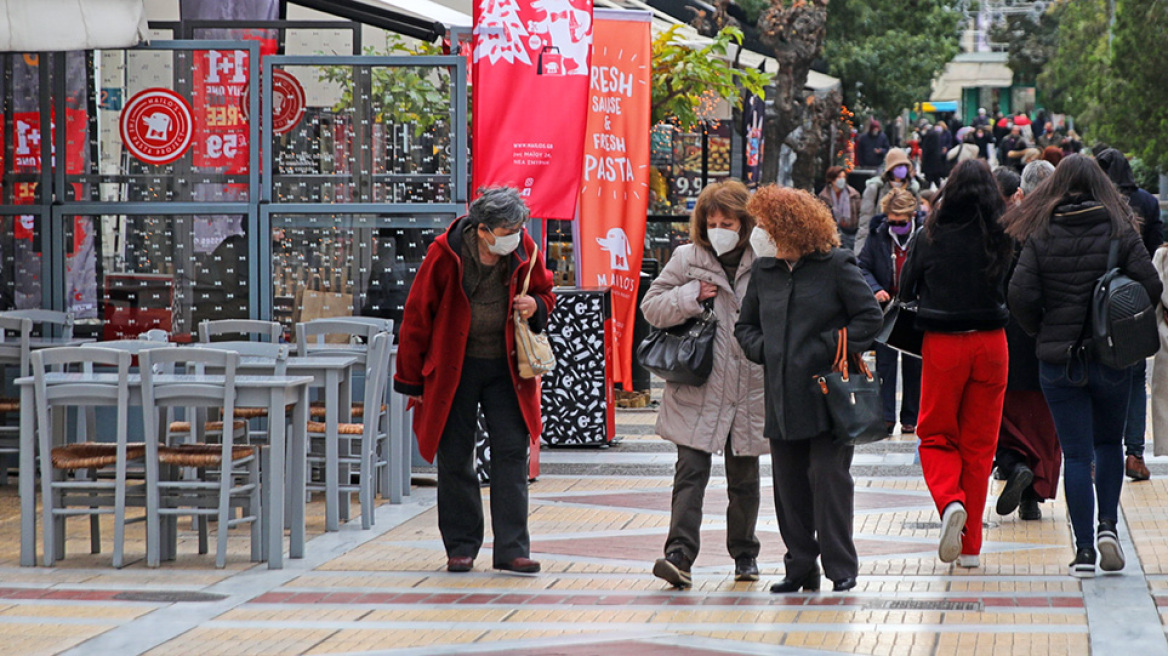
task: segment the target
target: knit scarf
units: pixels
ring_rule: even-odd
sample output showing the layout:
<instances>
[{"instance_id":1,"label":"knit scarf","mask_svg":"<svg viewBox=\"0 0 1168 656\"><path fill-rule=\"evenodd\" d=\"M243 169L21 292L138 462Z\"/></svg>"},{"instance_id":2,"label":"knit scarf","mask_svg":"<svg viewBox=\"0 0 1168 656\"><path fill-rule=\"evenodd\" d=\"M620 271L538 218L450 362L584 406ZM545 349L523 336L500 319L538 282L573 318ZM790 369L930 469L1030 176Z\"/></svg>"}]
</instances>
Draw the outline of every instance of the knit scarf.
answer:
<instances>
[{"instance_id":1,"label":"knit scarf","mask_svg":"<svg viewBox=\"0 0 1168 656\"><path fill-rule=\"evenodd\" d=\"M832 209L834 217L838 224L851 222L850 193L847 188L841 191L834 188L834 185L830 192L833 198L833 205Z\"/></svg>"}]
</instances>

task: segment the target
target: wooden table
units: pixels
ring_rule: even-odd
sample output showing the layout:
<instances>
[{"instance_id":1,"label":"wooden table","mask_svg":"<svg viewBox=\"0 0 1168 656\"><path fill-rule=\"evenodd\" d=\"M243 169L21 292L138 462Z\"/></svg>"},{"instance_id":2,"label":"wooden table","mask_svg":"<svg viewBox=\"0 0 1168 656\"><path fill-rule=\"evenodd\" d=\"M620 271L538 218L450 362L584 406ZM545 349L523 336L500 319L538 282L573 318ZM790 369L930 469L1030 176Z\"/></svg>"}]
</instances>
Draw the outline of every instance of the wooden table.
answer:
<instances>
[{"instance_id":1,"label":"wooden table","mask_svg":"<svg viewBox=\"0 0 1168 656\"><path fill-rule=\"evenodd\" d=\"M269 569L283 568L283 521L287 502L290 525L289 557L303 559L305 543L305 496L307 453L308 389L314 378L307 376L236 376L236 404L242 406L267 407L270 418L284 417L286 405L294 405L291 432L284 421L271 421L269 428L269 448L270 470L263 483L270 521L263 534ZM22 472L34 472L36 447L34 381L32 376L15 381L21 392L20 435L20 466ZM21 475L19 485L21 508L21 539L20 562L21 566L36 566L35 534L36 528L35 489L34 476ZM48 382L69 380L111 384L119 382L116 374L104 373L87 374L50 372L45 375ZM164 375L155 377L160 382L181 382L222 384L223 376ZM130 378L130 404L141 406L141 375L132 374ZM48 495L50 482L42 479L42 495ZM51 525L51 517L44 520L46 531ZM289 472L289 480L278 473Z\"/></svg>"}]
</instances>

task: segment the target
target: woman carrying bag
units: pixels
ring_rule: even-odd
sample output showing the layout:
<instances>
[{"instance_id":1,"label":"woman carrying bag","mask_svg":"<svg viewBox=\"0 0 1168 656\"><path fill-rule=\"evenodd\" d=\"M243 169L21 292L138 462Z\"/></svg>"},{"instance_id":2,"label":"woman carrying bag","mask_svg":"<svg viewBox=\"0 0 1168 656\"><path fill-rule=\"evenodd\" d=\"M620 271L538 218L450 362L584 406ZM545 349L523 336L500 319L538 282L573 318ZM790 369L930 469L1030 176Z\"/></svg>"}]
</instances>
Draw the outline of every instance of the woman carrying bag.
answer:
<instances>
[{"instance_id":1,"label":"woman carrying bag","mask_svg":"<svg viewBox=\"0 0 1168 656\"><path fill-rule=\"evenodd\" d=\"M699 386L667 382L656 426L657 434L678 445L669 534L664 548L665 556L655 562L653 574L680 588L692 586L691 567L699 552L704 493L710 475L712 454L724 454L729 500L727 511L727 548L735 563L735 581L758 580L757 558L760 544L755 534L760 495L758 457L769 449L763 434L763 369L745 359L732 331L748 284L755 255L748 241L755 222L745 208L749 196L746 187L736 180L707 185L697 200L690 223L690 244L680 245L646 294L641 307L648 322L658 328L669 328L703 315L709 305L718 324L713 345L713 368L706 382Z\"/></svg>"},{"instance_id":2,"label":"woman carrying bag","mask_svg":"<svg viewBox=\"0 0 1168 656\"><path fill-rule=\"evenodd\" d=\"M765 435L770 441L775 501L780 531L787 548L784 579L770 588L775 593L818 590L821 576L816 560L822 558L823 570L838 592L855 587L859 561L852 536L855 485L849 470L855 447L836 443L826 398L813 381L831 371L839 348L840 328L846 329L848 355L867 351L882 325L882 313L850 250L842 250L831 211L808 192L769 185L758 190L747 205L758 223L750 240L758 257L734 332L747 358L765 366Z\"/></svg>"}]
</instances>

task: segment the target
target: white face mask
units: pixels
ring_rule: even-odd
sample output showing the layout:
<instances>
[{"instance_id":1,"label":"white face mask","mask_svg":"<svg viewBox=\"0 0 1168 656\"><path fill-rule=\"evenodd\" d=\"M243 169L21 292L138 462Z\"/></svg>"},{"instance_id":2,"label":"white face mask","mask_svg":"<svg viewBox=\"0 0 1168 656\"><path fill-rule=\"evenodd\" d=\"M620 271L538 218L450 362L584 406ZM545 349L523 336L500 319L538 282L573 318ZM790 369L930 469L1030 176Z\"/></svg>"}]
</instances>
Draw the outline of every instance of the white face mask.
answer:
<instances>
[{"instance_id":1,"label":"white face mask","mask_svg":"<svg viewBox=\"0 0 1168 656\"><path fill-rule=\"evenodd\" d=\"M837 189L842 190L846 187L847 183L846 179L842 178L838 178L834 181L834 185Z\"/></svg>"},{"instance_id":2,"label":"white face mask","mask_svg":"<svg viewBox=\"0 0 1168 656\"><path fill-rule=\"evenodd\" d=\"M776 246L769 235L766 231L756 226L752 231L750 238L750 243L755 253L759 257L777 257L778 250Z\"/></svg>"},{"instance_id":3,"label":"white face mask","mask_svg":"<svg viewBox=\"0 0 1168 656\"><path fill-rule=\"evenodd\" d=\"M720 256L734 249L737 245L740 239L739 233L732 230L721 228L710 228L708 231L708 239L716 254Z\"/></svg>"},{"instance_id":4,"label":"white face mask","mask_svg":"<svg viewBox=\"0 0 1168 656\"><path fill-rule=\"evenodd\" d=\"M510 235L502 236L492 234L495 240L494 244L488 244L488 250L493 254L502 256L509 255L517 249L521 240L522 232L518 232Z\"/></svg>"}]
</instances>

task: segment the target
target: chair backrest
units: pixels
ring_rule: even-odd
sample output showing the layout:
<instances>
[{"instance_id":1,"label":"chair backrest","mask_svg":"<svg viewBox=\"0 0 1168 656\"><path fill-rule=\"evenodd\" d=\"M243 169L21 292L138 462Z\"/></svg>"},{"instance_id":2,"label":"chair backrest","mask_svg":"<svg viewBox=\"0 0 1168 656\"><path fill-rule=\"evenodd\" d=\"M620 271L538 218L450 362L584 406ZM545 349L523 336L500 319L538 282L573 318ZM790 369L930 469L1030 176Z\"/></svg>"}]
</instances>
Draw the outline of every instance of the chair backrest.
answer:
<instances>
[{"instance_id":1,"label":"chair backrest","mask_svg":"<svg viewBox=\"0 0 1168 656\"><path fill-rule=\"evenodd\" d=\"M268 342L279 343L283 333L283 327L279 322L242 319L226 319L224 320L205 320L200 323L198 329L200 343L210 343L212 337L225 334L238 335L257 335L262 342L265 336Z\"/></svg>"},{"instance_id":2,"label":"chair backrest","mask_svg":"<svg viewBox=\"0 0 1168 656\"><path fill-rule=\"evenodd\" d=\"M30 309L28 310L17 310L0 313L0 316L27 318L31 320L34 325L58 325L62 327L62 336L67 339L73 338L74 317L72 313L40 309Z\"/></svg>"},{"instance_id":3,"label":"chair backrest","mask_svg":"<svg viewBox=\"0 0 1168 656\"><path fill-rule=\"evenodd\" d=\"M146 341L161 343L169 343L169 333L162 329L150 329L139 335L138 339Z\"/></svg>"},{"instance_id":4,"label":"chair backrest","mask_svg":"<svg viewBox=\"0 0 1168 656\"><path fill-rule=\"evenodd\" d=\"M19 363L19 376L24 377L30 375L30 340L33 323L31 319L0 314L0 358L5 364L12 363ZM14 333L9 340L8 331Z\"/></svg>"},{"instance_id":5,"label":"chair backrest","mask_svg":"<svg viewBox=\"0 0 1168 656\"><path fill-rule=\"evenodd\" d=\"M346 317L342 318L319 319L296 324L296 332L298 355L305 356L312 355L314 351L336 353L337 347L327 348L323 346L325 335L346 335L363 340L364 345L353 349L359 351L366 351L374 336L382 332L392 333L393 320L370 317Z\"/></svg>"},{"instance_id":6,"label":"chair backrest","mask_svg":"<svg viewBox=\"0 0 1168 656\"><path fill-rule=\"evenodd\" d=\"M274 375L285 375L287 370L287 362L290 352L290 346L286 344L263 342L235 341L225 341L208 344L196 344L191 346L195 348L210 348L231 351L237 353L242 357L264 358L273 361Z\"/></svg>"},{"instance_id":7,"label":"chair backrest","mask_svg":"<svg viewBox=\"0 0 1168 656\"><path fill-rule=\"evenodd\" d=\"M230 469L235 417L235 380L239 353L211 348L188 348L169 347L144 351L139 357L142 382L143 426L146 438L146 452L148 460L152 462L157 458L158 438L166 439L160 425L160 409L182 407L190 409L197 407L221 407L224 429L221 434L223 459L226 469ZM184 365L188 373L193 371L197 377L209 366L223 371L222 376L215 375L213 380L196 380L191 376L171 376L178 364Z\"/></svg>"},{"instance_id":8,"label":"chair backrest","mask_svg":"<svg viewBox=\"0 0 1168 656\"><path fill-rule=\"evenodd\" d=\"M133 355L138 355L141 351L145 350L168 347L168 343L145 339L127 339L125 340L116 340L97 342L94 346L106 349L125 351Z\"/></svg>"},{"instance_id":9,"label":"chair backrest","mask_svg":"<svg viewBox=\"0 0 1168 656\"><path fill-rule=\"evenodd\" d=\"M385 401L386 389L390 375L389 356L393 337L391 332L380 332L373 337L367 353L365 372L365 392L364 397L366 417L365 421L376 423L376 418L381 414L377 411Z\"/></svg>"},{"instance_id":10,"label":"chair backrest","mask_svg":"<svg viewBox=\"0 0 1168 656\"><path fill-rule=\"evenodd\" d=\"M114 427L116 443L123 449L128 437L130 385L129 378L132 356L127 352L88 346L45 349L32 354L31 367L34 380L34 398L39 446L42 454L49 454L53 446L54 424L50 410L54 407L109 406L115 406L117 419ZM95 365L116 368L116 374L111 381L107 375L100 382L86 375L58 376L71 373L92 374ZM42 457L41 476L48 476L49 459L46 455ZM47 378L51 375L55 378L51 383ZM78 436L89 434L79 431ZM61 369L57 373L49 369ZM57 415L63 422L64 416Z\"/></svg>"}]
</instances>

